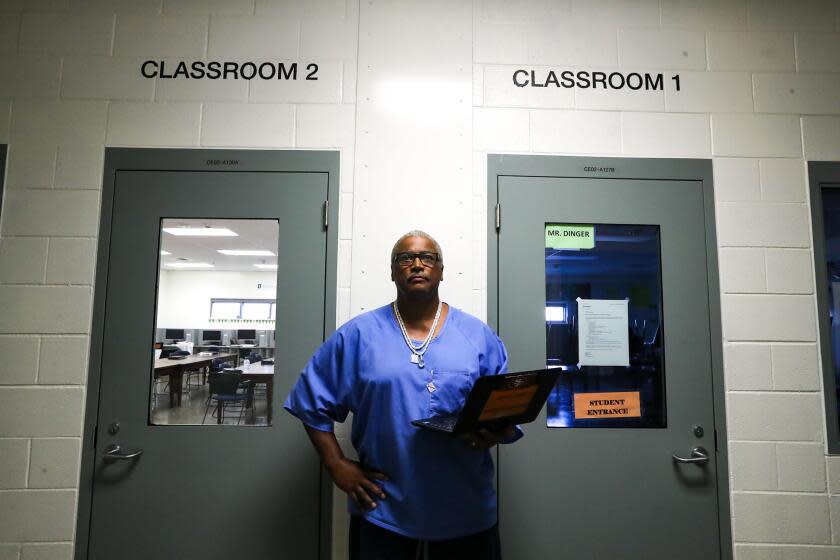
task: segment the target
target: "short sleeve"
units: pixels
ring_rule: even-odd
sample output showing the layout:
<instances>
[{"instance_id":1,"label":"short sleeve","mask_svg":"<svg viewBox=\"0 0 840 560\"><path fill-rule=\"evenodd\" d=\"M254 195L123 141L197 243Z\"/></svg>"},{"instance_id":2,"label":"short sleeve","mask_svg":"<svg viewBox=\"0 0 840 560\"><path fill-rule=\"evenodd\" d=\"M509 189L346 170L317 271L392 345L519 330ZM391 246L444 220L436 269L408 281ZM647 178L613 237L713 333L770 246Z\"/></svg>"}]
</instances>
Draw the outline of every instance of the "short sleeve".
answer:
<instances>
[{"instance_id":1,"label":"short sleeve","mask_svg":"<svg viewBox=\"0 0 840 560\"><path fill-rule=\"evenodd\" d=\"M481 355L480 360L481 375L494 375L507 372L508 358L504 344L501 340L490 328L485 326L484 331L484 342L483 347L480 351Z\"/></svg>"},{"instance_id":2,"label":"short sleeve","mask_svg":"<svg viewBox=\"0 0 840 560\"><path fill-rule=\"evenodd\" d=\"M346 359L346 354L352 345L352 337L348 337L346 332L339 330L330 337L315 353L303 369L284 404L284 408L302 421L306 425L317 430L332 432L334 422L344 422L350 410L349 403L352 371L347 367L353 360Z\"/></svg>"}]
</instances>

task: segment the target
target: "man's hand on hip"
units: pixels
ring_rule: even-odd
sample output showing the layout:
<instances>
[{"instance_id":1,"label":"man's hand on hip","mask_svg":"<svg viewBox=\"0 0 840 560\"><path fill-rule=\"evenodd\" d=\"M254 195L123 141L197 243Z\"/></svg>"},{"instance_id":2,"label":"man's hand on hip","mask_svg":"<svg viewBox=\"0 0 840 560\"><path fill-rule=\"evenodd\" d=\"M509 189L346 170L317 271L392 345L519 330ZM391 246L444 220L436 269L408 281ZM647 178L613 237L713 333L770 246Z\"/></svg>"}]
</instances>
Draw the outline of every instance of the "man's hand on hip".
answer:
<instances>
[{"instance_id":1,"label":"man's hand on hip","mask_svg":"<svg viewBox=\"0 0 840 560\"><path fill-rule=\"evenodd\" d=\"M386 495L380 486L373 482L373 480L389 480L384 473L374 470L363 468L359 462L343 458L333 464L326 466L336 485L353 499L358 506L364 509L374 509L377 505L373 498L385 499Z\"/></svg>"}]
</instances>

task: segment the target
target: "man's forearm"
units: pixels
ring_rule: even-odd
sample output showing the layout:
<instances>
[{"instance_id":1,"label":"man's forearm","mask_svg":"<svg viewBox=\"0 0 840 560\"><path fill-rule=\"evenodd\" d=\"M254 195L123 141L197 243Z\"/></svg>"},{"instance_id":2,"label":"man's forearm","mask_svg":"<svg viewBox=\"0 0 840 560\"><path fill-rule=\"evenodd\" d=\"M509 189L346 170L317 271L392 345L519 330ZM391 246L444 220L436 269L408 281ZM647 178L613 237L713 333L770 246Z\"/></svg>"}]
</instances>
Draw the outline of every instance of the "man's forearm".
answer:
<instances>
[{"instance_id":1,"label":"man's forearm","mask_svg":"<svg viewBox=\"0 0 840 560\"><path fill-rule=\"evenodd\" d=\"M321 459L324 465L329 469L345 458L341 449L333 432L321 431L304 425L306 431Z\"/></svg>"}]
</instances>

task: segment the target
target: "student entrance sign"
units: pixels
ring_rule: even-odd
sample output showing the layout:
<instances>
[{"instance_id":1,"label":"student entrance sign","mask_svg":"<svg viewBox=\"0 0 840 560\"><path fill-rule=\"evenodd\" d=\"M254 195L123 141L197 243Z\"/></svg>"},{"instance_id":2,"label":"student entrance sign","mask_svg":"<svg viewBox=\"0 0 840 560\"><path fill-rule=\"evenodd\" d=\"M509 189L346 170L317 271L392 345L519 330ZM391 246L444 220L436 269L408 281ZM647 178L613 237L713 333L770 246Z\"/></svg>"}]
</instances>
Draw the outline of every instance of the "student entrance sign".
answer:
<instances>
[{"instance_id":1,"label":"student entrance sign","mask_svg":"<svg viewBox=\"0 0 840 560\"><path fill-rule=\"evenodd\" d=\"M605 393L575 393L574 398L575 418L591 419L598 418L637 417L641 416L640 396L639 392L609 392Z\"/></svg>"}]
</instances>

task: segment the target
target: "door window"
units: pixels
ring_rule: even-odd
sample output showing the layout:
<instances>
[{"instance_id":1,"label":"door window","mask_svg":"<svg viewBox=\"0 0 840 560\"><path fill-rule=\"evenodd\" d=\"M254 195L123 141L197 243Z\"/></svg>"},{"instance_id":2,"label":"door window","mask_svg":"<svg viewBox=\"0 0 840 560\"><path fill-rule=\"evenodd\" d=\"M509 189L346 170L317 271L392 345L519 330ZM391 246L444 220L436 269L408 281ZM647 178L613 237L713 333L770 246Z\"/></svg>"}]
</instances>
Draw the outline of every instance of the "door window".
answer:
<instances>
[{"instance_id":1,"label":"door window","mask_svg":"<svg viewBox=\"0 0 840 560\"><path fill-rule=\"evenodd\" d=\"M149 398L150 425L271 425L271 406L274 381L274 316L277 276L278 222L274 220L213 220L166 218L161 221L158 285Z\"/></svg>"},{"instance_id":2,"label":"door window","mask_svg":"<svg viewBox=\"0 0 840 560\"><path fill-rule=\"evenodd\" d=\"M823 214L823 231L824 237L823 244L826 269L824 280L817 276L818 282L823 281L827 282L828 323L830 327L831 364L834 384L827 384L826 391L832 391L836 396L840 397L840 189L835 186L823 186L820 191ZM831 399L826 399L826 406L829 417L829 421L840 425L840 406L834 403L840 403L840 399L836 397L833 404Z\"/></svg>"},{"instance_id":3,"label":"door window","mask_svg":"<svg viewBox=\"0 0 840 560\"><path fill-rule=\"evenodd\" d=\"M545 320L547 367L560 368L562 372L547 404L547 425L553 428L586 427L666 428L664 337L661 280L660 233L658 225L572 224L547 223L545 227Z\"/></svg>"}]
</instances>

